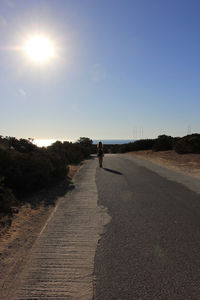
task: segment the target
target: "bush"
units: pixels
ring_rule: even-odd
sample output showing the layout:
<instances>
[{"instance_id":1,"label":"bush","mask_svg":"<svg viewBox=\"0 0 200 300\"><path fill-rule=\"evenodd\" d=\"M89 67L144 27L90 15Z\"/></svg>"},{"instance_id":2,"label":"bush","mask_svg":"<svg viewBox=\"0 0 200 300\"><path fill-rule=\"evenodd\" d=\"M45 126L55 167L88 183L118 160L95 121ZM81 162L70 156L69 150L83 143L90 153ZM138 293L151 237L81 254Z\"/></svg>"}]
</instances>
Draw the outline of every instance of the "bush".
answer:
<instances>
[{"instance_id":1,"label":"bush","mask_svg":"<svg viewBox=\"0 0 200 300\"><path fill-rule=\"evenodd\" d=\"M165 135L160 135L155 141L153 145L153 146L152 150L155 151L161 151L172 150L173 146L173 137Z\"/></svg>"},{"instance_id":2,"label":"bush","mask_svg":"<svg viewBox=\"0 0 200 300\"><path fill-rule=\"evenodd\" d=\"M86 149L83 145L76 143L62 142L64 143L58 142L57 142L52 145L47 148L49 149L47 149L51 155L56 153L60 155L61 158L62 156L62 160L68 163L78 163L83 159L87 157L90 153L87 148Z\"/></svg>"},{"instance_id":3,"label":"bush","mask_svg":"<svg viewBox=\"0 0 200 300\"><path fill-rule=\"evenodd\" d=\"M86 137L80 137L78 141L76 142L79 144L85 147L86 148L90 148L92 146L93 142L92 140Z\"/></svg>"},{"instance_id":4,"label":"bush","mask_svg":"<svg viewBox=\"0 0 200 300\"><path fill-rule=\"evenodd\" d=\"M75 143L78 147L79 151L81 151L81 154L82 152L84 158L90 155L91 153L92 155L93 149L93 141L90 139L86 137L80 137L78 141Z\"/></svg>"},{"instance_id":5,"label":"bush","mask_svg":"<svg viewBox=\"0 0 200 300\"><path fill-rule=\"evenodd\" d=\"M12 148L18 151L18 152L27 153L32 151L37 150L37 146L32 143L31 140L23 139L19 139L19 140L14 137L7 137L3 140L8 142L9 148Z\"/></svg>"},{"instance_id":6,"label":"bush","mask_svg":"<svg viewBox=\"0 0 200 300\"><path fill-rule=\"evenodd\" d=\"M78 163L90 154L92 142L89 138L80 138L79 142L75 143L63 142L58 141L46 148L39 148L32 144L30 140L20 139L21 140L11 137L4 138L0 135L0 212L8 213L15 200L15 198L12 192L13 191L15 195L20 196L28 192L33 192L50 184L58 180L66 178L69 163Z\"/></svg>"},{"instance_id":7,"label":"bush","mask_svg":"<svg viewBox=\"0 0 200 300\"><path fill-rule=\"evenodd\" d=\"M3 184L4 178L2 177L0 177L0 215L4 215L9 213L10 211L11 206L14 205L15 201L15 198L11 190L6 187L5 188L4 182Z\"/></svg>"},{"instance_id":8,"label":"bush","mask_svg":"<svg viewBox=\"0 0 200 300\"><path fill-rule=\"evenodd\" d=\"M38 152L31 154L24 154L17 152L11 152L11 164L6 167L3 171L5 177L5 181L6 185L18 193L34 190L42 187L48 184L52 181L52 171L53 167L50 160L47 156L42 153Z\"/></svg>"},{"instance_id":9,"label":"bush","mask_svg":"<svg viewBox=\"0 0 200 300\"><path fill-rule=\"evenodd\" d=\"M133 151L146 150L151 150L153 146L154 142L154 139L141 139L143 140L139 140L132 143L125 144L121 146L120 147L119 151L122 153Z\"/></svg>"},{"instance_id":10,"label":"bush","mask_svg":"<svg viewBox=\"0 0 200 300\"><path fill-rule=\"evenodd\" d=\"M9 137L1 140L9 142L11 146L7 148L0 148L0 174L5 177L5 184L15 192L20 194L26 191L33 191L50 184L55 180L66 178L69 163L78 163L90 154L91 140L86 138L79 139L79 143L76 143L63 142L58 141L46 148L39 148L31 143L30 141L22 139L18 140L14 138ZM24 145L23 152L21 146Z\"/></svg>"},{"instance_id":11,"label":"bush","mask_svg":"<svg viewBox=\"0 0 200 300\"><path fill-rule=\"evenodd\" d=\"M200 134L196 134L198 133L194 134L193 134L185 136L177 141L174 148L176 152L180 154L193 153L200 153Z\"/></svg>"}]
</instances>

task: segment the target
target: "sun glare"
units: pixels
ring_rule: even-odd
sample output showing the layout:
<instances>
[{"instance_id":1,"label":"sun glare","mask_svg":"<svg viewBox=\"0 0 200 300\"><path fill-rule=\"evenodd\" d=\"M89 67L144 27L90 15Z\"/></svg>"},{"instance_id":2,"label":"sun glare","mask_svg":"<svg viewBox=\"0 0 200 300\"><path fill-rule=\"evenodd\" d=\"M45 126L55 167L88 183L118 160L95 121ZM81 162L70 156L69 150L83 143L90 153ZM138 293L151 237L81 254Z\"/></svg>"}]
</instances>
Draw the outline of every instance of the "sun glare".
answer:
<instances>
[{"instance_id":1,"label":"sun glare","mask_svg":"<svg viewBox=\"0 0 200 300\"><path fill-rule=\"evenodd\" d=\"M50 60L54 55L54 48L52 43L46 38L42 36L36 36L29 38L26 42L25 47L25 51L27 55L32 61L42 63Z\"/></svg>"}]
</instances>

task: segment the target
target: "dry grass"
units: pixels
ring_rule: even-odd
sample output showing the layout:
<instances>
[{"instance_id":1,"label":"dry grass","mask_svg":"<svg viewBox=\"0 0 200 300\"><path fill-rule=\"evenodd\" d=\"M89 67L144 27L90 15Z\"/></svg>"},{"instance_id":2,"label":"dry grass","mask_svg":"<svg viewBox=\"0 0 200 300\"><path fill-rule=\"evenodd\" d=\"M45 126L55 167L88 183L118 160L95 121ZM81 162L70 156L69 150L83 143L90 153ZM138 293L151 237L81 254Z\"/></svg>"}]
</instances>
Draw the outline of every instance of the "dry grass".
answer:
<instances>
[{"instance_id":1,"label":"dry grass","mask_svg":"<svg viewBox=\"0 0 200 300\"><path fill-rule=\"evenodd\" d=\"M141 157L155 163L180 172L200 179L200 154L179 154L174 151L164 151L154 152L150 150L146 150L148 151L142 151L130 152L127 154L131 155Z\"/></svg>"}]
</instances>

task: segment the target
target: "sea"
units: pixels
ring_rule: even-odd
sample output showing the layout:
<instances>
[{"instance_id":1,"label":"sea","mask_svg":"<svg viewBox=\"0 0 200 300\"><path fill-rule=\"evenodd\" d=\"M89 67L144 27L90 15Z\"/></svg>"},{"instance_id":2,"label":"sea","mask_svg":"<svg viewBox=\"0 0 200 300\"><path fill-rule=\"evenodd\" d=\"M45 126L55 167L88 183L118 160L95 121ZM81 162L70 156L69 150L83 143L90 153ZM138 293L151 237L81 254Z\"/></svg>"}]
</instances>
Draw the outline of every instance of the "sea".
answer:
<instances>
[{"instance_id":1,"label":"sea","mask_svg":"<svg viewBox=\"0 0 200 300\"><path fill-rule=\"evenodd\" d=\"M99 139L97 140L93 140L93 144L97 145L100 140L104 145L109 144L113 144L111 145L118 144L125 144L136 141L134 139L130 140L132 139ZM37 145L39 147L47 147L49 146L58 140L62 142L65 140L53 139L34 139L33 143ZM71 142L70 139L69 142ZM73 140L72 142L74 142Z\"/></svg>"},{"instance_id":2,"label":"sea","mask_svg":"<svg viewBox=\"0 0 200 300\"><path fill-rule=\"evenodd\" d=\"M135 140L125 139L102 139L102 140L100 139L98 140L93 140L93 144L98 144L99 140L100 141L104 144L126 144L132 142L136 141Z\"/></svg>"}]
</instances>

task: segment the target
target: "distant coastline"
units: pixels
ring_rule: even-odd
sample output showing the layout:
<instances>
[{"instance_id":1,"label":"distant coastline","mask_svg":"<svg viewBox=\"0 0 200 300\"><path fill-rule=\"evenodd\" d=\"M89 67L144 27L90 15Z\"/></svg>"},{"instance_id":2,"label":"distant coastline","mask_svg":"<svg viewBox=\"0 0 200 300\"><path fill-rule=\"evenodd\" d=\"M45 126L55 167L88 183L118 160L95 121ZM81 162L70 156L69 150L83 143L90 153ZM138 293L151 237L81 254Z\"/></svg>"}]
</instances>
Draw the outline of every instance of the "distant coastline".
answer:
<instances>
[{"instance_id":1,"label":"distant coastline","mask_svg":"<svg viewBox=\"0 0 200 300\"><path fill-rule=\"evenodd\" d=\"M135 140L127 139L96 139L94 141L93 139L93 144L97 144L100 140L103 144L124 144L132 142L136 141ZM37 145L39 147L47 147L54 143L55 142L59 140L59 141L63 142L65 140L53 139L34 139L33 143ZM67 139L66 140L67 142Z\"/></svg>"},{"instance_id":2,"label":"distant coastline","mask_svg":"<svg viewBox=\"0 0 200 300\"><path fill-rule=\"evenodd\" d=\"M100 139L98 140L93 140L93 144L97 144L100 140L103 144L125 144L136 141L132 139L133 140L129 139Z\"/></svg>"}]
</instances>

